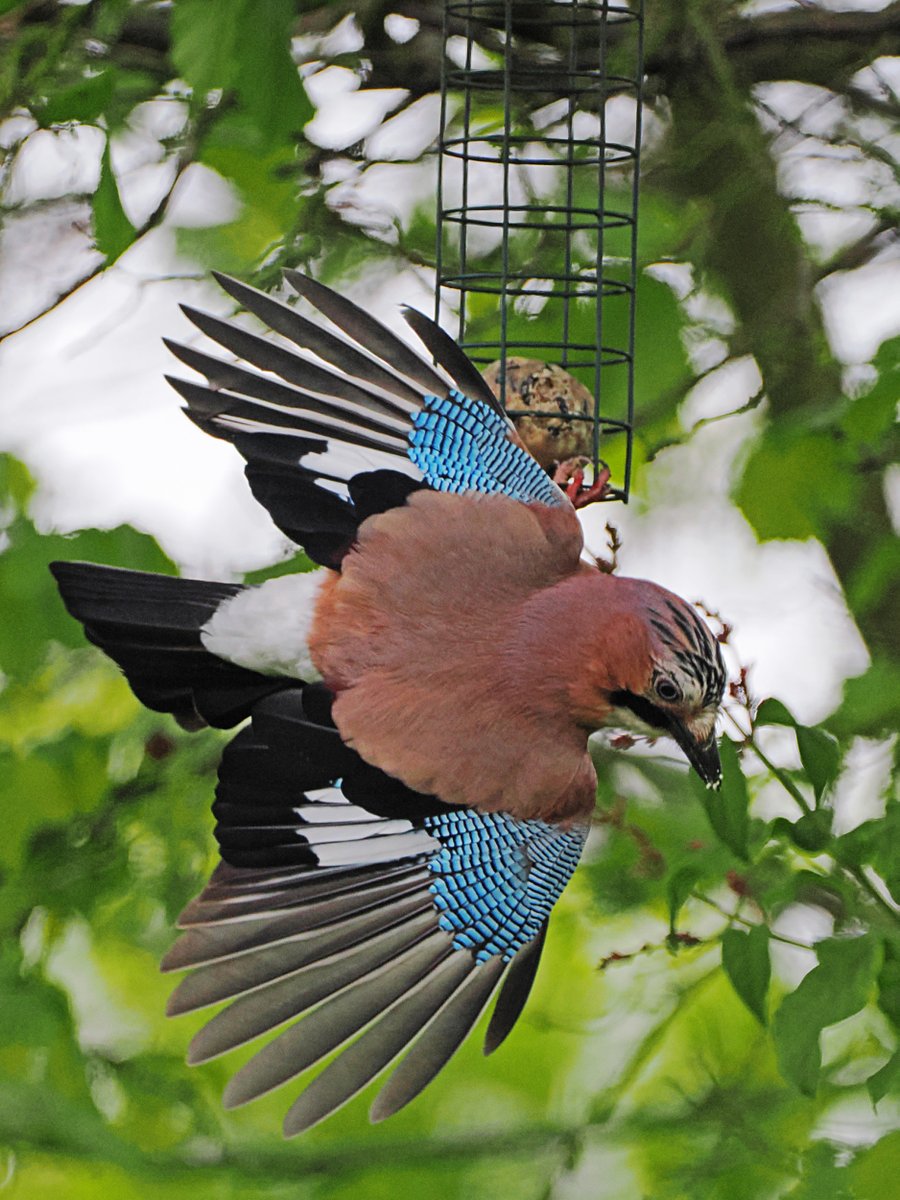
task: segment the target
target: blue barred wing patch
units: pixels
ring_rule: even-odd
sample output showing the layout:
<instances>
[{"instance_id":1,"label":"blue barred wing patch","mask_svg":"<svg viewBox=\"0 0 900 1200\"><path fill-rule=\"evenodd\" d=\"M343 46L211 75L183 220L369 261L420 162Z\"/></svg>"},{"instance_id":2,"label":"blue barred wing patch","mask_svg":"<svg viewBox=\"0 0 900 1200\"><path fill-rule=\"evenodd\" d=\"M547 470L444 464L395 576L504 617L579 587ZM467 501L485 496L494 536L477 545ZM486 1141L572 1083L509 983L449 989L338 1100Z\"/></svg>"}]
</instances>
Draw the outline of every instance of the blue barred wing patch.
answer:
<instances>
[{"instance_id":1,"label":"blue barred wing patch","mask_svg":"<svg viewBox=\"0 0 900 1200\"><path fill-rule=\"evenodd\" d=\"M518 821L503 813L483 814L463 809L423 819L424 828L441 843L441 850L427 861L434 878L429 889L440 914L439 925L454 935L454 947L470 950L480 963L498 954L508 960L536 936L576 868L589 830L586 824L565 829L537 820Z\"/></svg>"},{"instance_id":2,"label":"blue barred wing patch","mask_svg":"<svg viewBox=\"0 0 900 1200\"><path fill-rule=\"evenodd\" d=\"M426 396L423 408L411 419L413 427L408 436L410 460L418 467L427 483L438 491L459 492L501 493L523 502L539 502L553 506L565 505L569 502L535 459L509 439L510 426L504 418L482 401L473 399L454 389L447 398Z\"/></svg>"}]
</instances>

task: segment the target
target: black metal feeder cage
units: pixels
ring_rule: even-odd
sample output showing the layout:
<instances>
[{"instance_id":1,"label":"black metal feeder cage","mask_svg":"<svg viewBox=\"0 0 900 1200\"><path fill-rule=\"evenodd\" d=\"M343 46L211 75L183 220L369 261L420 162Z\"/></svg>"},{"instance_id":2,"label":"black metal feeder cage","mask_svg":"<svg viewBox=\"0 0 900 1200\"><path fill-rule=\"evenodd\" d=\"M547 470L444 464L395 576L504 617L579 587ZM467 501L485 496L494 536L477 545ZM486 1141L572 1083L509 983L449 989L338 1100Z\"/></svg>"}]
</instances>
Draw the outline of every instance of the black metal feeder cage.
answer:
<instances>
[{"instance_id":1,"label":"black metal feeder cage","mask_svg":"<svg viewBox=\"0 0 900 1200\"><path fill-rule=\"evenodd\" d=\"M585 453L597 471L603 460L613 469L608 498L627 500L631 474L637 209L641 118L643 4L601 0L446 0L438 172L436 312L445 304L458 312L458 340L478 366L493 364L494 385L511 416L548 418L547 408L528 407L528 395L514 386L516 358L557 364L586 387L591 396L578 412L561 404L567 422L576 422Z\"/></svg>"}]
</instances>

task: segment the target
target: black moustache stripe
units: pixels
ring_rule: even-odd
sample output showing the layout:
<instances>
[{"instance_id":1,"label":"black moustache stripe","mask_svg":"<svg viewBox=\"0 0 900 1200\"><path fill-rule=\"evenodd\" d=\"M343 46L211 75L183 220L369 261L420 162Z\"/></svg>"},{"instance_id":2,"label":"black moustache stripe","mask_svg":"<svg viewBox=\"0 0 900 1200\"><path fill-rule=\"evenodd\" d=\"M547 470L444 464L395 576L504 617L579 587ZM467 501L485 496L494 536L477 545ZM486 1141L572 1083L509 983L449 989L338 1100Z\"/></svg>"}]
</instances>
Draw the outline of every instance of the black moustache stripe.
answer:
<instances>
[{"instance_id":1,"label":"black moustache stripe","mask_svg":"<svg viewBox=\"0 0 900 1200\"><path fill-rule=\"evenodd\" d=\"M647 699L626 690L621 690L611 693L610 699L615 706L628 709L648 725L666 730L670 728L672 719L670 715Z\"/></svg>"}]
</instances>

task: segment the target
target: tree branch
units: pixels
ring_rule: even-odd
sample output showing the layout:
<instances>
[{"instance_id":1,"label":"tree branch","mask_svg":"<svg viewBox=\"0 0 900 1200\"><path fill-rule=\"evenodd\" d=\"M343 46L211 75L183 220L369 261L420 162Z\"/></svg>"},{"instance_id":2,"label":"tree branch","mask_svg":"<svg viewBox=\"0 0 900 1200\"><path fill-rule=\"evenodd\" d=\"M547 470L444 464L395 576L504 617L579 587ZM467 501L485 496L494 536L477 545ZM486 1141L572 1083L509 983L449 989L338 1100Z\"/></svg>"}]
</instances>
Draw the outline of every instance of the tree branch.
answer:
<instances>
[{"instance_id":1,"label":"tree branch","mask_svg":"<svg viewBox=\"0 0 900 1200\"><path fill-rule=\"evenodd\" d=\"M898 238L897 222L894 214L881 214L872 228L859 238L841 249L817 270L815 276L817 282L836 272L852 270L864 266Z\"/></svg>"},{"instance_id":2,"label":"tree branch","mask_svg":"<svg viewBox=\"0 0 900 1200\"><path fill-rule=\"evenodd\" d=\"M723 51L742 86L778 80L791 80L832 88L840 81L847 81L857 70L881 56L896 56L900 51L900 2L896 1L879 12L863 11L833 12L813 7L747 17L716 19L710 10L707 19L718 25L717 34ZM647 73L667 75L677 64L677 40L667 39L655 43L646 60ZM648 21L652 26L666 16L660 9L673 7L665 0L648 0Z\"/></svg>"},{"instance_id":3,"label":"tree branch","mask_svg":"<svg viewBox=\"0 0 900 1200\"><path fill-rule=\"evenodd\" d=\"M725 291L760 366L773 415L828 402L840 396L840 371L830 354L813 292L813 278L796 222L778 188L776 171L766 138L753 112L749 95L733 71L707 0L682 0L669 11L666 39L672 46L674 67L665 82L672 109L672 122L664 152L666 182L707 212L708 222L694 255Z\"/></svg>"},{"instance_id":4,"label":"tree branch","mask_svg":"<svg viewBox=\"0 0 900 1200\"><path fill-rule=\"evenodd\" d=\"M194 122L190 134L181 150L174 156L175 170L171 185L156 207L136 230L131 246L162 223L184 171L195 161L198 149L209 123L213 118L213 110L202 110ZM105 271L112 264L105 258L56 297L53 302L15 327L0 334L0 345L5 340L29 327L52 311Z\"/></svg>"},{"instance_id":5,"label":"tree branch","mask_svg":"<svg viewBox=\"0 0 900 1200\"><path fill-rule=\"evenodd\" d=\"M720 4L711 19L735 77L746 87L758 82L788 79L829 87L848 82L855 72L879 56L900 56L900 0L879 11L830 12L813 7L737 18ZM368 82L372 87L404 87L416 98L439 89L442 46L443 0L361 0L354 4L344 1L310 6L298 4L297 35L325 34L352 11L366 35L364 54L371 64ZM110 45L109 56L166 75L170 50L169 11L163 6L141 5L131 9ZM647 0L648 49L645 66L649 75L665 76L688 68L692 61L677 38L655 36L654 31L668 26L672 0ZM393 11L420 21L417 37L400 46L384 32L384 17ZM21 23L34 27L56 21L68 6L46 1L26 9ZM498 50L492 23L483 18L472 26L477 40ZM517 33L527 41L538 34L525 17L517 17ZM624 30L610 30L610 46L625 34ZM548 34L544 27L540 35L545 42ZM461 23L455 32L465 32Z\"/></svg>"}]
</instances>

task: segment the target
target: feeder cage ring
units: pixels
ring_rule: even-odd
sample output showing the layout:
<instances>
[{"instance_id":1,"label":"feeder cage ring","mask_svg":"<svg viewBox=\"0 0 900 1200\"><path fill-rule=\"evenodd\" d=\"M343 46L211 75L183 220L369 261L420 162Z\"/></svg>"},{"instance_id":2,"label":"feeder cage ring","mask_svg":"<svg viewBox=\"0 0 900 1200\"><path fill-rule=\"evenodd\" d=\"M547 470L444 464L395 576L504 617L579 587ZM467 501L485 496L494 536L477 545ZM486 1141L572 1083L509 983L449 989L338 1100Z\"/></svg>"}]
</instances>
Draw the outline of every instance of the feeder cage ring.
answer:
<instances>
[{"instance_id":1,"label":"feeder cage ring","mask_svg":"<svg viewBox=\"0 0 900 1200\"><path fill-rule=\"evenodd\" d=\"M457 339L475 363L484 368L511 417L549 421L548 408L527 403L533 392L509 381L527 369L519 361L554 364L573 376L589 403L576 410L561 403L560 414L578 430L596 470L607 461L614 472L608 498L627 500L631 478L634 419L634 329L637 282L637 207L642 105L644 13L642 0L445 0L438 174L436 316L455 314Z\"/></svg>"}]
</instances>

